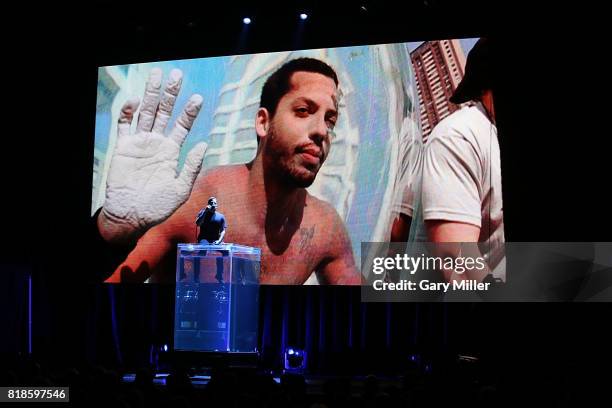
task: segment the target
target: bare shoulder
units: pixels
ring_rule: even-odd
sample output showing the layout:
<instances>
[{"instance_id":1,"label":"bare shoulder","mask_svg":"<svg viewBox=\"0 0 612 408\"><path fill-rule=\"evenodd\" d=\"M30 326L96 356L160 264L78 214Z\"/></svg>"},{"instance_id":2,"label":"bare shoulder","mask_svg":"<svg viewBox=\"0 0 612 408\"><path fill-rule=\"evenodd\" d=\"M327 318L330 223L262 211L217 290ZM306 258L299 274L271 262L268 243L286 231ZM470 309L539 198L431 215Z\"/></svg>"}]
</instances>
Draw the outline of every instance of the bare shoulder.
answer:
<instances>
[{"instance_id":1,"label":"bare shoulder","mask_svg":"<svg viewBox=\"0 0 612 408\"><path fill-rule=\"evenodd\" d=\"M321 282L328 284L355 284L357 285L361 283L361 276L355 264L350 237L346 228L345 223L332 205L327 202L308 195L307 204L310 208L311 221L316 219L316 223L321 226L318 230L323 234L318 237L318 242L322 245L321 260L316 270L320 272L320 276Z\"/></svg>"},{"instance_id":2,"label":"bare shoulder","mask_svg":"<svg viewBox=\"0 0 612 408\"><path fill-rule=\"evenodd\" d=\"M306 204L308 211L307 216L311 224L317 224L317 231L321 232L323 236L319 237L319 242L325 242L326 252L328 255L335 256L345 251L350 245L350 239L344 222L334 207L328 202L307 194Z\"/></svg>"},{"instance_id":3,"label":"bare shoulder","mask_svg":"<svg viewBox=\"0 0 612 408\"><path fill-rule=\"evenodd\" d=\"M306 207L309 211L311 217L315 217L321 221L330 224L328 225L340 226L344 227L344 223L335 208L328 202L320 199L308 193L307 192L306 199Z\"/></svg>"},{"instance_id":4,"label":"bare shoulder","mask_svg":"<svg viewBox=\"0 0 612 408\"><path fill-rule=\"evenodd\" d=\"M209 196L218 194L218 186L222 185L230 180L234 180L235 181L244 177L248 174L248 170L244 164L234 164L228 165L216 166L202 171L198 176L194 184L192 195L199 195L203 194Z\"/></svg>"}]
</instances>

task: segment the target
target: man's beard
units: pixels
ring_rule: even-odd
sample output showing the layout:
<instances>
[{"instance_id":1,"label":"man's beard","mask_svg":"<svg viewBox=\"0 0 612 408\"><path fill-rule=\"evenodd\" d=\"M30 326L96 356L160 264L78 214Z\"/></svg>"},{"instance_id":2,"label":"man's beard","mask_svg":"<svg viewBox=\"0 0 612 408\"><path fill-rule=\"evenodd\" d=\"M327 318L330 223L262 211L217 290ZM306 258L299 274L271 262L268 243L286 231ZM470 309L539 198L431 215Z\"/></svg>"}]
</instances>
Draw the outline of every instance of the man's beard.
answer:
<instances>
[{"instance_id":1,"label":"man's beard","mask_svg":"<svg viewBox=\"0 0 612 408\"><path fill-rule=\"evenodd\" d=\"M286 185L293 188L306 188L313 184L316 178L320 166L310 166L305 163L301 163L294 148L285 148L278 144L278 139L273 125L271 125L268 136L265 154L268 156L268 163L271 163L273 174L281 180Z\"/></svg>"}]
</instances>

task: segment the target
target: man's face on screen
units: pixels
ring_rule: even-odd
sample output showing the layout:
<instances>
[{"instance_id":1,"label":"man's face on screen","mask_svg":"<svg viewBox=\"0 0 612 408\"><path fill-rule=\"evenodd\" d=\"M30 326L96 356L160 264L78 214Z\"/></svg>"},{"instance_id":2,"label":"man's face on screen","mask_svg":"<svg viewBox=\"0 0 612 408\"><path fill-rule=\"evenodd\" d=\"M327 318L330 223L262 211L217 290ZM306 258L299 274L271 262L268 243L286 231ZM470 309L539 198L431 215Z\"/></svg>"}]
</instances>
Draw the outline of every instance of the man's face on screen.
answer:
<instances>
[{"instance_id":1,"label":"man's face on screen","mask_svg":"<svg viewBox=\"0 0 612 408\"><path fill-rule=\"evenodd\" d=\"M266 142L264 159L267 165L277 169L288 182L299 187L308 187L313 183L320 168L326 159L329 152L331 140L338 115L337 108L337 87L332 79L322 74L298 71L291 76L291 90L280 99L274 116L272 120Z\"/></svg>"}]
</instances>

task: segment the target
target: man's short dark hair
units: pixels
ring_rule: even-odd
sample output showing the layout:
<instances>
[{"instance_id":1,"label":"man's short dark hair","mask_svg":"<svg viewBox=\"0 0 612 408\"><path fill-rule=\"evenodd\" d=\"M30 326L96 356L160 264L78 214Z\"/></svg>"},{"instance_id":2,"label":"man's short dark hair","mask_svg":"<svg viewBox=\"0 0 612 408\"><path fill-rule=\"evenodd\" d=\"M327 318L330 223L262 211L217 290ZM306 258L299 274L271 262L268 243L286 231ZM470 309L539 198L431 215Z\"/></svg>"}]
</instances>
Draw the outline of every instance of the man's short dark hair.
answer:
<instances>
[{"instance_id":1,"label":"man's short dark hair","mask_svg":"<svg viewBox=\"0 0 612 408\"><path fill-rule=\"evenodd\" d=\"M270 114L270 118L274 116L280 100L290 89L290 81L294 72L304 72L319 73L332 79L338 87L338 79L334 69L324 62L313 58L302 57L288 61L270 76L266 81L261 92L260 105L261 108L266 108Z\"/></svg>"},{"instance_id":2,"label":"man's short dark hair","mask_svg":"<svg viewBox=\"0 0 612 408\"><path fill-rule=\"evenodd\" d=\"M485 38L480 38L469 52L466 60L465 71L465 75L449 100L455 104L459 104L467 102L471 100L479 100L482 92L493 88L494 82L495 44L492 40Z\"/></svg>"}]
</instances>

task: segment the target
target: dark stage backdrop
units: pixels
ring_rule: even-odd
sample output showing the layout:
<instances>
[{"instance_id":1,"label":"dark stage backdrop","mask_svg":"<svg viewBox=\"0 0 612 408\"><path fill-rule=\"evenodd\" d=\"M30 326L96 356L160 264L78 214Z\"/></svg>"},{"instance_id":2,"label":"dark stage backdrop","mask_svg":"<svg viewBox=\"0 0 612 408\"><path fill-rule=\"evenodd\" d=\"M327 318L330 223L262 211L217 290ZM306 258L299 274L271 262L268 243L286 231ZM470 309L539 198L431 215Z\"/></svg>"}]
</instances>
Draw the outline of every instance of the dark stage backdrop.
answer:
<instances>
[{"instance_id":1,"label":"dark stage backdrop","mask_svg":"<svg viewBox=\"0 0 612 408\"><path fill-rule=\"evenodd\" d=\"M544 303L486 304L461 304L361 303L359 288L334 286L316 287L265 286L261 288L259 326L260 366L273 369L281 368L282 351L288 346L305 349L309 355L308 372L316 374L335 374L400 373L410 365L410 355L419 354L424 359L435 363L459 354L478 355L491 364L509 364L531 366L545 366L549 362L573 364L597 363L612 339L605 326L612 311L611 304ZM152 363L151 349L167 343L172 348L174 301L174 288L170 285L120 285L72 286L37 278L34 271L32 313L33 320L32 347L33 355L44 361L62 366L96 363L106 367L130 370ZM4 352L27 352L27 335L23 328L23 310L9 319L6 333L2 343ZM23 299L24 290L9 292L8 299L18 305L28 303Z\"/></svg>"},{"instance_id":2,"label":"dark stage backdrop","mask_svg":"<svg viewBox=\"0 0 612 408\"><path fill-rule=\"evenodd\" d=\"M88 359L119 367L147 362L150 344L162 344L171 340L173 287L86 286L90 258L86 236L90 208L97 67L106 64L284 50L294 47L294 38L284 34L295 29L295 21L270 15L268 23L254 23L246 43L239 43L242 16L212 13L204 3L198 12L188 9L169 26L160 26L158 16L140 15L142 8L112 16L101 6L76 19L74 10L54 18L44 12L22 14L27 21L17 23L24 32L11 32L8 53L21 71L14 73L10 94L21 116L6 123L21 125L18 132L6 132L3 142L2 174L8 180L3 185L3 243L1 281L2 351L19 352L26 350L24 280L8 273L14 271L32 271L33 354L67 364ZM579 55L601 55L601 47L595 40L606 37L592 28L605 26L590 15L580 35L570 32L581 17L573 5L560 19L558 6L541 14L515 6L515 19L502 9L479 8L480 14L465 13L464 3L436 1L434 10L406 3L401 10L380 5L375 18L332 10L326 1L324 15L313 19L298 47L308 48L411 41L428 38L456 38L498 34L507 50L506 78L499 95L499 129L502 164L505 224L507 241L610 241L609 197L610 149L605 146L610 131L603 128L609 104L600 104L607 65L585 63ZM611 304L389 304L360 304L358 288L269 287L262 290L260 326L264 360L276 365L283 345L303 346L310 351L312 369L339 368L333 359L345 353L354 356L350 364L361 370L398 361L411 350L478 351L522 362L542 355L560 361L586 361L609 349ZM115 331L112 321L114 303Z\"/></svg>"},{"instance_id":3,"label":"dark stage backdrop","mask_svg":"<svg viewBox=\"0 0 612 408\"><path fill-rule=\"evenodd\" d=\"M449 307L441 304L361 304L359 288L343 287L303 287L267 286L260 289L259 345L261 365L272 369L281 368L283 350L287 347L303 349L308 353L308 370L313 373L387 371L399 371L407 366L411 353L435 354L455 348L460 343L450 344L459 333L450 333L448 329ZM174 287L169 285L96 285L81 288L82 292L64 300L64 307L73 315L64 319L56 309L53 326L55 339L41 339L40 350L51 356L53 349L69 349L74 358L79 354L88 361L113 367L131 369L153 363L155 350L166 343L172 348L173 336ZM70 304L78 299L84 302L80 305ZM478 348L473 343L465 350Z\"/></svg>"}]
</instances>

